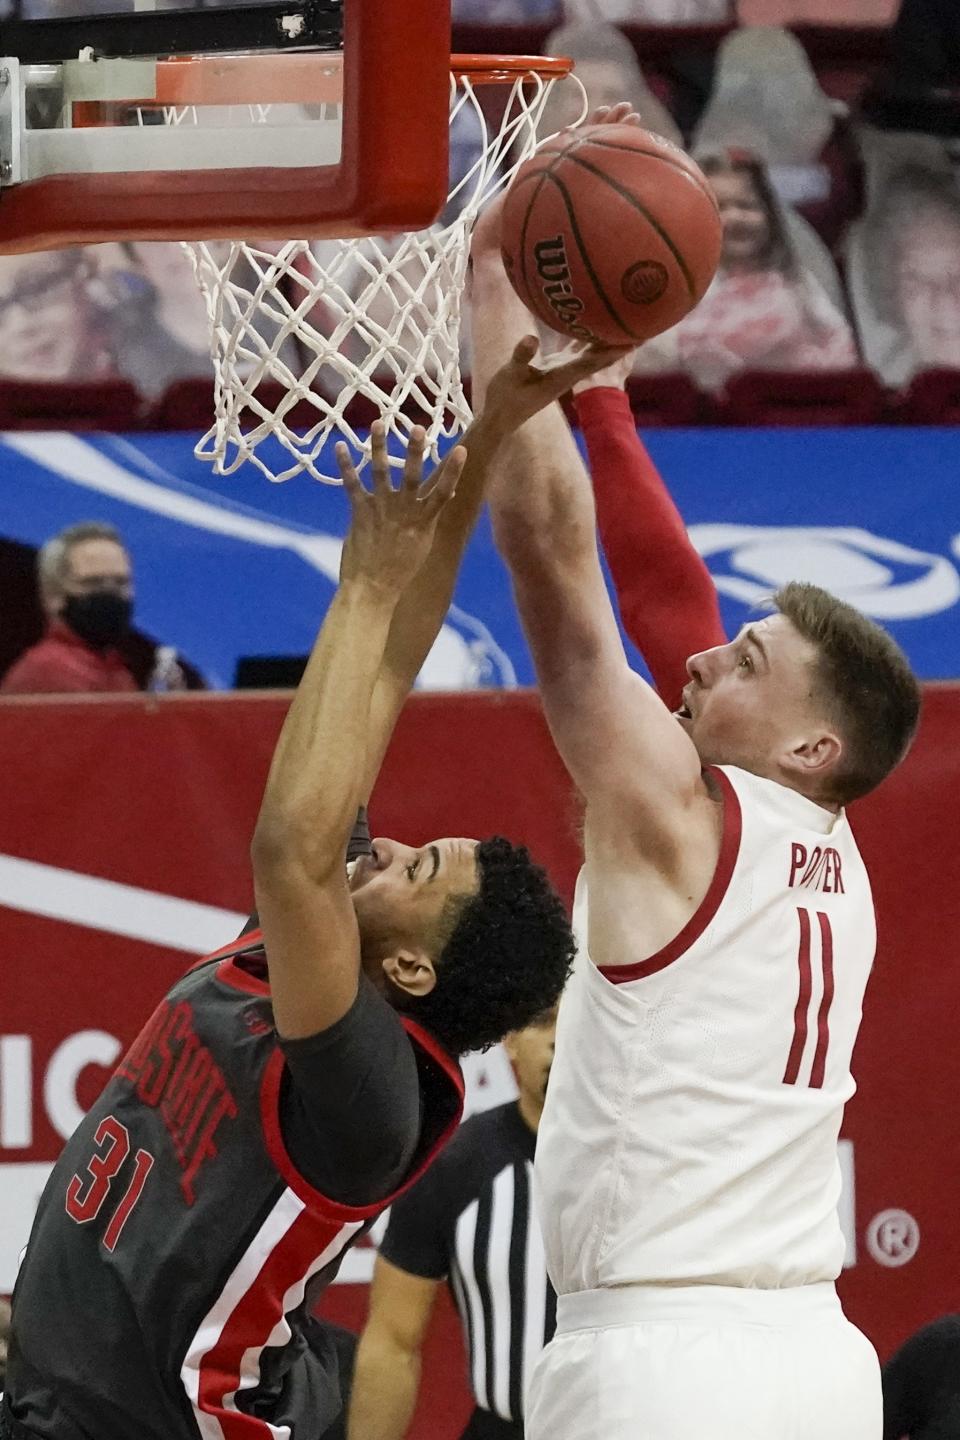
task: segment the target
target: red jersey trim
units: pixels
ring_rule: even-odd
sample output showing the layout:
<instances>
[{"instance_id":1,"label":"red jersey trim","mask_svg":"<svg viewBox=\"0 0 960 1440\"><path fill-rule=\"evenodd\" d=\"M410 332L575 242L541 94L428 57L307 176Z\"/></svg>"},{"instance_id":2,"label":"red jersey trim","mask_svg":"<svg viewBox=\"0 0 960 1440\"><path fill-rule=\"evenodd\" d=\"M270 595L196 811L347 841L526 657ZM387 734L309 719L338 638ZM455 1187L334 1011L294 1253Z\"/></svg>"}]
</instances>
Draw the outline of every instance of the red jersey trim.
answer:
<instances>
[{"instance_id":1,"label":"red jersey trim","mask_svg":"<svg viewBox=\"0 0 960 1440\"><path fill-rule=\"evenodd\" d=\"M369 1206L352 1207L339 1204L315 1189L296 1167L284 1144L279 1118L280 1091L285 1062L282 1050L278 1046L267 1063L261 1086L261 1121L269 1157L286 1183L313 1213L338 1224L373 1218L407 1190L426 1170L457 1128L462 1115L464 1099L464 1082L459 1066L427 1031L407 1017L401 1017L401 1023L413 1042L438 1064L453 1086L457 1099L455 1114L429 1151L395 1193ZM215 972L218 979L235 989L254 996L270 998L269 980L252 974L236 963L237 952L262 942L262 930L256 928L197 962L191 969L216 962Z\"/></svg>"},{"instance_id":2,"label":"red jersey trim","mask_svg":"<svg viewBox=\"0 0 960 1440\"><path fill-rule=\"evenodd\" d=\"M742 812L736 790L725 773L717 767L709 767L706 772L717 785L722 796L723 814L720 852L710 885L701 903L691 918L675 938L655 954L635 964L597 967L602 975L613 984L622 984L647 977L663 970L686 953L704 932L715 916L727 892L738 858L742 832Z\"/></svg>"},{"instance_id":3,"label":"red jersey trim","mask_svg":"<svg viewBox=\"0 0 960 1440\"><path fill-rule=\"evenodd\" d=\"M818 911L817 916L820 931L823 979L823 992L817 1022L817 1041L811 1073L810 1087L816 1089L823 1088L829 1037L829 1017L834 995L834 967L832 930L828 914Z\"/></svg>"},{"instance_id":4,"label":"red jersey trim","mask_svg":"<svg viewBox=\"0 0 960 1440\"><path fill-rule=\"evenodd\" d=\"M247 932L225 945L207 954L196 961L189 967L187 973L202 967L221 957L227 959L234 956L252 946L263 943L261 929L258 928ZM220 978L226 979L227 983L236 983L231 971ZM268 993L268 990L263 990L255 993Z\"/></svg>"},{"instance_id":5,"label":"red jersey trim","mask_svg":"<svg viewBox=\"0 0 960 1440\"><path fill-rule=\"evenodd\" d=\"M812 991L811 932L809 912L803 907L798 907L799 933L798 960L798 994L794 1014L794 1034L783 1077L782 1084L796 1085L806 1044L808 1031L808 1010Z\"/></svg>"},{"instance_id":6,"label":"red jersey trim","mask_svg":"<svg viewBox=\"0 0 960 1440\"><path fill-rule=\"evenodd\" d=\"M210 1416L222 1440L251 1440L256 1435L268 1440L281 1432L268 1420L236 1411L235 1398L238 1388L260 1382L260 1360L265 1346L286 1343L292 1334L286 1315L302 1301L309 1278L335 1259L349 1246L359 1226L342 1226L304 1210L277 1237L259 1260L258 1269L248 1268L243 1289L234 1300L229 1293L236 1271L191 1343L191 1351L181 1373L199 1426L207 1433L202 1417ZM241 1267L248 1260L249 1250L241 1259Z\"/></svg>"},{"instance_id":7,"label":"red jersey trim","mask_svg":"<svg viewBox=\"0 0 960 1440\"><path fill-rule=\"evenodd\" d=\"M430 1149L396 1190L386 1197L369 1205L356 1207L344 1205L331 1199L315 1188L297 1169L285 1145L280 1124L280 1092L286 1060L279 1046L267 1063L261 1087L261 1121L268 1154L276 1169L290 1188L313 1213L334 1222L345 1223L374 1218L410 1188L427 1169L452 1136L460 1122L464 1099L464 1083L459 1067L421 1027L404 1017L401 1022L414 1044L418 1045L441 1066L454 1088L457 1098L457 1107L450 1121Z\"/></svg>"},{"instance_id":8,"label":"red jersey trim","mask_svg":"<svg viewBox=\"0 0 960 1440\"><path fill-rule=\"evenodd\" d=\"M233 958L225 958L216 965L216 977L233 988L258 997L269 997L270 993L268 981L253 974L240 967Z\"/></svg>"}]
</instances>

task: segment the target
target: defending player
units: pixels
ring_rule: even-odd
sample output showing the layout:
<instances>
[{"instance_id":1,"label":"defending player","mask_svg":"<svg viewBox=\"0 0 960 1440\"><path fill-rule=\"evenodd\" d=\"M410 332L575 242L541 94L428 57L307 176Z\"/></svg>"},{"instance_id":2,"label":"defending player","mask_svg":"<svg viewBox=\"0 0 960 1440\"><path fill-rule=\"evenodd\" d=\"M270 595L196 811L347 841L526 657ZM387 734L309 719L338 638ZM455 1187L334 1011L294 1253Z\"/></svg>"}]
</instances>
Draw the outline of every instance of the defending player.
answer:
<instances>
[{"instance_id":1,"label":"defending player","mask_svg":"<svg viewBox=\"0 0 960 1440\"><path fill-rule=\"evenodd\" d=\"M421 486L422 431L414 433L400 490L391 489L382 428L375 435L372 494L363 490L345 457L340 463L352 510L339 587L278 741L251 851L261 931L195 965L162 1002L65 1148L43 1195L14 1296L13 1332L0 1433L15 1440L166 1440L202 1436L204 1440L314 1440L342 1408L334 1345L310 1313L350 1243L422 1171L456 1126L463 1091L455 1056L500 1038L556 1001L569 967L573 944L560 901L524 852L503 840L444 839L418 849L378 839L347 881L344 859L354 817L371 788L403 701L446 613L460 556L481 503L490 463L505 435L570 385L613 357L602 351L546 378L530 368L530 345L505 365L489 391L486 411L434 479Z\"/></svg>"},{"instance_id":2,"label":"defending player","mask_svg":"<svg viewBox=\"0 0 960 1440\"><path fill-rule=\"evenodd\" d=\"M833 1285L843 1258L836 1145L844 1104L854 1089L849 1067L875 942L872 895L843 807L878 784L905 754L918 719L919 691L903 655L880 628L814 586L790 585L778 595L776 612L751 624L732 642L690 657L682 708L674 715L627 665L599 567L590 486L567 426L556 406L515 435L490 494L498 543L509 564L553 736L585 801L585 859L573 919L582 951L561 1009L556 1060L538 1145L537 1166L548 1268L558 1291L558 1332L536 1370L526 1413L529 1437L554 1440L747 1440L880 1440L879 1369L870 1343L844 1318ZM529 319L504 278L494 214L478 230L474 248L475 380L479 387Z\"/></svg>"}]
</instances>

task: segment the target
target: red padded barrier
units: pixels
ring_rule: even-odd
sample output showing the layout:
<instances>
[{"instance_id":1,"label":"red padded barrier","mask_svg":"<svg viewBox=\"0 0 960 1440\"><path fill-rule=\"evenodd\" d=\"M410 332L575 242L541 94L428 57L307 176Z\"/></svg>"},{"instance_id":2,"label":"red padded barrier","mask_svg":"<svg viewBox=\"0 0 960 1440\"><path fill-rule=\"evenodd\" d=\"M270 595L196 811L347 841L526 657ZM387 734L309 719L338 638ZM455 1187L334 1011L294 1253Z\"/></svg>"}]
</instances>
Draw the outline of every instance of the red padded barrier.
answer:
<instances>
[{"instance_id":1,"label":"red padded barrier","mask_svg":"<svg viewBox=\"0 0 960 1440\"><path fill-rule=\"evenodd\" d=\"M21 1167L54 1160L61 1142L56 1122L74 1102L89 1106L107 1073L96 1064L66 1065L65 1043L127 1043L158 996L189 963L189 954L99 928L143 925L145 891L242 912L250 902L248 844L268 763L285 707L283 696L225 696L0 702L0 946L0 1031L30 1039L30 1093L7 1093L0 1121L19 1143L0 1145L0 1233L2 1245L23 1243L29 1216L10 1212ZM960 1149L957 952L960 910L960 685L927 685L921 735L904 765L876 795L854 807L852 819L873 879L878 912L879 951L854 1064L860 1087L843 1125L855 1186L855 1262L841 1277L847 1311L885 1354L921 1323L956 1306L955 1276L960 1268L960 1175L955 1158ZM414 697L404 712L371 807L375 830L417 843L442 833L483 835L498 829L531 844L569 896L578 863L577 808L533 695L525 693ZM425 1369L428 1386L414 1440L452 1440L467 1404L449 1307L442 1309L437 1344L446 1360ZM136 888L95 893L94 918L83 925L69 919L71 889L55 873L12 866L10 857ZM337 1286L326 1304L331 1314L359 1325L365 1304L363 1286Z\"/></svg>"}]
</instances>

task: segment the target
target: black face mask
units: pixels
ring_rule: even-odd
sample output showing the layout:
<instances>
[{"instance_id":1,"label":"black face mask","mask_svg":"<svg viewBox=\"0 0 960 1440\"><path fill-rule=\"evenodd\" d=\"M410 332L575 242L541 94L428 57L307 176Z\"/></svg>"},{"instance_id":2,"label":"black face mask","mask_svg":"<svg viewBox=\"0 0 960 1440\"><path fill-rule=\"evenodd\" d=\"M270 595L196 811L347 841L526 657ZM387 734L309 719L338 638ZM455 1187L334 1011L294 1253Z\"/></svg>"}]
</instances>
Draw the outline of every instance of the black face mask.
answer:
<instances>
[{"instance_id":1,"label":"black face mask","mask_svg":"<svg viewBox=\"0 0 960 1440\"><path fill-rule=\"evenodd\" d=\"M99 590L80 596L68 596L62 612L62 617L68 626L84 641L94 649L103 650L116 646L128 631L132 614L132 601L111 590Z\"/></svg>"}]
</instances>

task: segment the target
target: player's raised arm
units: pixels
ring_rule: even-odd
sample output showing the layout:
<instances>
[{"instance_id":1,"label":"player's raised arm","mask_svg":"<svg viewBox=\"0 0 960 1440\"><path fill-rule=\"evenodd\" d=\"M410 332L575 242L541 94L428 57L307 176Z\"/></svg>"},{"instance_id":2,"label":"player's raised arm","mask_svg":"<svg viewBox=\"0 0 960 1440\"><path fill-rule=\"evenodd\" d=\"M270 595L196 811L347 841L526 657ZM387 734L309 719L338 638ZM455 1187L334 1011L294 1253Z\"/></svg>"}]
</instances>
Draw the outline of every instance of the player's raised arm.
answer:
<instances>
[{"instance_id":1,"label":"player's raised arm","mask_svg":"<svg viewBox=\"0 0 960 1440\"><path fill-rule=\"evenodd\" d=\"M364 490L343 446L337 453L353 516L342 556L340 583L283 726L271 767L252 844L256 898L267 950L275 1018L280 1036L293 1039L326 1029L347 1012L356 997L360 962L359 935L344 868L347 841L363 796L369 747L389 738L371 735L371 702L399 598L428 555L438 517L453 492L466 456L462 449L452 453L442 471L422 485L423 431L413 433L400 489L392 489L382 424L373 433L373 493Z\"/></svg>"},{"instance_id":2,"label":"player's raised arm","mask_svg":"<svg viewBox=\"0 0 960 1440\"><path fill-rule=\"evenodd\" d=\"M378 774L389 734L438 633L451 602L459 565L486 495L487 483L505 443L516 429L573 387L610 363L620 352L616 347L585 350L562 365L545 372L531 364L537 346L523 331L502 351L502 364L486 385L483 409L462 439L468 455L454 495L441 511L428 557L401 596L392 619L381 671L374 693L364 800L368 796Z\"/></svg>"}]
</instances>

